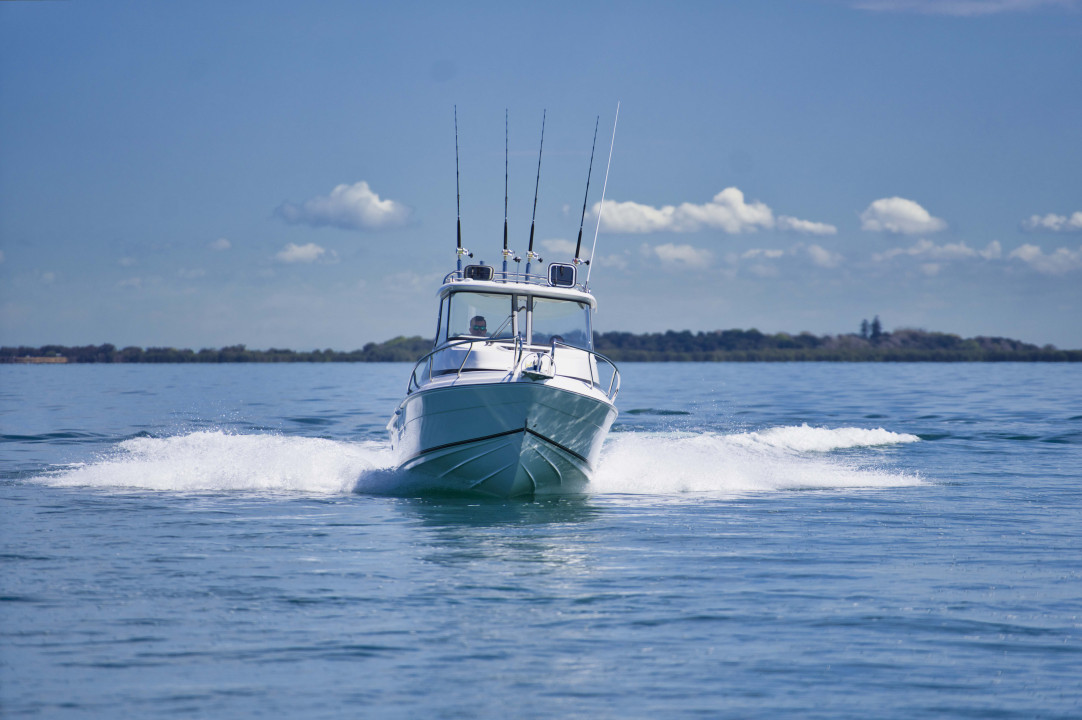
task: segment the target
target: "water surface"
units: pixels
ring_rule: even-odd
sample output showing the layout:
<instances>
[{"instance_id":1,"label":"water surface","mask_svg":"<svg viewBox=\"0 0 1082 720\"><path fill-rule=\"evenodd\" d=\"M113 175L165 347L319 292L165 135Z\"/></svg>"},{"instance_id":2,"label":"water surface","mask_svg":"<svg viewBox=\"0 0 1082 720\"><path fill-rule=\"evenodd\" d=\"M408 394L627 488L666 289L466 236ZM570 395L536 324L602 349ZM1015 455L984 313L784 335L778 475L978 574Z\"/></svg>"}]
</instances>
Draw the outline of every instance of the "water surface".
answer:
<instances>
[{"instance_id":1,"label":"water surface","mask_svg":"<svg viewBox=\"0 0 1082 720\"><path fill-rule=\"evenodd\" d=\"M1074 365L625 364L619 417L587 496L512 502L409 496L391 465L384 426L405 388L408 365L112 366L0 367L0 715L7 717L343 717L882 717L1082 717L1082 470L1082 371Z\"/></svg>"}]
</instances>

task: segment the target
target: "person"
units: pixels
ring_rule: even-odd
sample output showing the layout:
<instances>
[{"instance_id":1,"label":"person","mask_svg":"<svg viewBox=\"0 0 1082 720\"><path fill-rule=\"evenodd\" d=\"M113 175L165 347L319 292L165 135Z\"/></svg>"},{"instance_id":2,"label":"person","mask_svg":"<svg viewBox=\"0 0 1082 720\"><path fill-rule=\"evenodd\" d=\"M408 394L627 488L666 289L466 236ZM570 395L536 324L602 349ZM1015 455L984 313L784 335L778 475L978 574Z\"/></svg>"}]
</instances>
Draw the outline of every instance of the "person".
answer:
<instances>
[{"instance_id":1,"label":"person","mask_svg":"<svg viewBox=\"0 0 1082 720\"><path fill-rule=\"evenodd\" d=\"M487 336L487 324L486 319L482 316L478 315L470 319L470 334L474 335Z\"/></svg>"}]
</instances>

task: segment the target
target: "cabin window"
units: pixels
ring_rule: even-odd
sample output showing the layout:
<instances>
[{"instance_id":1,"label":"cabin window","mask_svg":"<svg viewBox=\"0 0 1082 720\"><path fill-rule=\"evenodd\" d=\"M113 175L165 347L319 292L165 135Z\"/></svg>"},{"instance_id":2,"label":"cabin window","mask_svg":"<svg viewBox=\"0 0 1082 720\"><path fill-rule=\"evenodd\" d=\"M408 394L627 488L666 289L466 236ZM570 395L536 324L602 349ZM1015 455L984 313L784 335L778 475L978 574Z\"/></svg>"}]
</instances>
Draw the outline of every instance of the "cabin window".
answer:
<instances>
[{"instance_id":1,"label":"cabin window","mask_svg":"<svg viewBox=\"0 0 1082 720\"><path fill-rule=\"evenodd\" d=\"M585 349L590 349L590 314L588 305L574 301L535 297L533 301L532 326L532 344L550 344L553 338L565 344Z\"/></svg>"},{"instance_id":2,"label":"cabin window","mask_svg":"<svg viewBox=\"0 0 1082 720\"><path fill-rule=\"evenodd\" d=\"M447 338L484 337L500 339L512 338L514 332L512 295L487 293L457 292L450 296L450 309L447 315Z\"/></svg>"}]
</instances>

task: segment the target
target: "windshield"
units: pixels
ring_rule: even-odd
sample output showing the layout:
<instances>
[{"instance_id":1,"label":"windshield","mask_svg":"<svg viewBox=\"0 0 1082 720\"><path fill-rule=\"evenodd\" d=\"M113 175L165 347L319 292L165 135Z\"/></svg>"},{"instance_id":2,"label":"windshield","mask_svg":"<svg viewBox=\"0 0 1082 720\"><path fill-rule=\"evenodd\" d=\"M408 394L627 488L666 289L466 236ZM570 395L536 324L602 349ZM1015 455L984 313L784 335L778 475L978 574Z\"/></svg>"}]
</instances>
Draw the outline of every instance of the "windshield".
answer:
<instances>
[{"instance_id":1,"label":"windshield","mask_svg":"<svg viewBox=\"0 0 1082 720\"><path fill-rule=\"evenodd\" d=\"M465 292L457 292L450 295L450 309L443 321L447 331L445 338L466 337L512 338L515 330L512 321L512 296L508 294Z\"/></svg>"},{"instance_id":2,"label":"windshield","mask_svg":"<svg viewBox=\"0 0 1082 720\"><path fill-rule=\"evenodd\" d=\"M568 300L561 300L536 297L533 301L532 326L532 344L549 344L553 340L584 349L590 349L590 339L589 308L586 304Z\"/></svg>"}]
</instances>

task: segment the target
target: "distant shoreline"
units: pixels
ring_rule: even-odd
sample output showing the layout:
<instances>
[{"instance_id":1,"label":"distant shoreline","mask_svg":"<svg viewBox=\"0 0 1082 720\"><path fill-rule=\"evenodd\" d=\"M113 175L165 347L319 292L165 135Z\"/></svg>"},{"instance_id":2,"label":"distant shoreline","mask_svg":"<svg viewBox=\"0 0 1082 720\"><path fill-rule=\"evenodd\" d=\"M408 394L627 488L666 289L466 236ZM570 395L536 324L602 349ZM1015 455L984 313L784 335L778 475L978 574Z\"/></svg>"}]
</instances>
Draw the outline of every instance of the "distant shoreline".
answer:
<instances>
[{"instance_id":1,"label":"distant shoreline","mask_svg":"<svg viewBox=\"0 0 1082 720\"><path fill-rule=\"evenodd\" d=\"M692 333L691 331L637 334L621 332L595 333L595 350L618 362L1082 362L1082 350L1062 350L1050 345L1042 347L1002 337L963 338L953 334L905 329L879 333L873 336L853 334L817 336L807 333L794 335L734 329ZM197 351L167 347L127 347L119 349L110 344L72 347L59 345L0 347L0 363L49 364L185 363L189 364L314 362L413 362L432 349L432 340L417 336L395 338L382 343L369 342L361 349L349 351L324 350L302 351L275 348L255 350L239 345Z\"/></svg>"}]
</instances>

